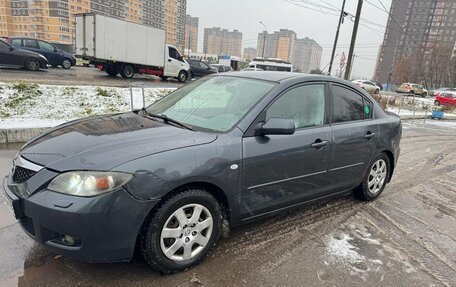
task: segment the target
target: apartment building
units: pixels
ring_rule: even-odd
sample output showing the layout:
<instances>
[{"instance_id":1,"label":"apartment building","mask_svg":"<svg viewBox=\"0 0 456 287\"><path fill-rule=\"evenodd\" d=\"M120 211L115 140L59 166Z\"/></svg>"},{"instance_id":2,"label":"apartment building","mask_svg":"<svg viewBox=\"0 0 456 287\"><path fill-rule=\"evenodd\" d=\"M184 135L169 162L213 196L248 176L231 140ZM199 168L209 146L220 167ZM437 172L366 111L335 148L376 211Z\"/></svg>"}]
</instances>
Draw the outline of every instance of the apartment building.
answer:
<instances>
[{"instance_id":1,"label":"apartment building","mask_svg":"<svg viewBox=\"0 0 456 287\"><path fill-rule=\"evenodd\" d=\"M321 60L322 54L322 47L314 40L306 37L306 38L296 40L294 55L294 61L293 63L294 71L298 72L307 73L311 71L316 69L320 69Z\"/></svg>"},{"instance_id":2,"label":"apartment building","mask_svg":"<svg viewBox=\"0 0 456 287\"><path fill-rule=\"evenodd\" d=\"M203 52L210 54L225 54L227 55L241 57L242 37L242 33L237 30L230 31L217 27L211 28L205 28L204 33Z\"/></svg>"},{"instance_id":3,"label":"apartment building","mask_svg":"<svg viewBox=\"0 0 456 287\"><path fill-rule=\"evenodd\" d=\"M249 61L253 60L257 55L257 50L255 48L251 47L248 47L244 49L243 56L242 56L244 60Z\"/></svg>"},{"instance_id":4,"label":"apartment building","mask_svg":"<svg viewBox=\"0 0 456 287\"><path fill-rule=\"evenodd\" d=\"M182 51L185 43L186 0L57 0L0 0L0 36L24 36L33 37L57 43L73 45L74 41L74 14L93 12L113 17L166 30L168 43L176 45Z\"/></svg>"},{"instance_id":5,"label":"apartment building","mask_svg":"<svg viewBox=\"0 0 456 287\"><path fill-rule=\"evenodd\" d=\"M189 52L193 52L195 53L197 52L198 40L198 34L199 18L197 17L191 17L193 16L187 14L186 16L185 35L185 49L189 50Z\"/></svg>"},{"instance_id":6,"label":"apartment building","mask_svg":"<svg viewBox=\"0 0 456 287\"><path fill-rule=\"evenodd\" d=\"M390 16L388 20L383 42L380 48L375 71L374 78L379 81L384 83L388 81L391 73L394 78L394 72L402 59L409 57L413 57L415 62L425 66L429 55L431 55L436 48L444 46L453 46L456 41L456 0L393 0L391 5Z\"/></svg>"},{"instance_id":7,"label":"apartment building","mask_svg":"<svg viewBox=\"0 0 456 287\"><path fill-rule=\"evenodd\" d=\"M286 29L281 29L269 35L266 31L258 34L257 51L257 56L267 58L278 58L286 61L293 62L294 60L294 55L296 38L296 34L294 31Z\"/></svg>"}]
</instances>

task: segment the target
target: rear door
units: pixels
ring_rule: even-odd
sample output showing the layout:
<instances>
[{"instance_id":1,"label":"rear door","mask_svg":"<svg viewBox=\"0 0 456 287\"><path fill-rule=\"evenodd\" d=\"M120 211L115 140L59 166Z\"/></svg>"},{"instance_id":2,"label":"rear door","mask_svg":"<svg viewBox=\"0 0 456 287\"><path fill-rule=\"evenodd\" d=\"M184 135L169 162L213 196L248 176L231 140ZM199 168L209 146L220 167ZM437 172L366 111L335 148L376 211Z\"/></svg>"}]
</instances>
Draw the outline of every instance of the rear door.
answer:
<instances>
[{"instance_id":1,"label":"rear door","mask_svg":"<svg viewBox=\"0 0 456 287\"><path fill-rule=\"evenodd\" d=\"M22 49L23 49L35 52L40 53L40 49L39 49L37 41L34 39L29 39L25 38L23 39L22 40Z\"/></svg>"},{"instance_id":2,"label":"rear door","mask_svg":"<svg viewBox=\"0 0 456 287\"><path fill-rule=\"evenodd\" d=\"M0 65L16 65L16 59L13 55L13 53L10 49L10 46L5 43L1 40L0 41Z\"/></svg>"},{"instance_id":3,"label":"rear door","mask_svg":"<svg viewBox=\"0 0 456 287\"><path fill-rule=\"evenodd\" d=\"M287 90L266 108L253 125L274 118L293 119L296 129L295 134L289 135L247 136L243 138L243 160L242 169L243 175L241 201L241 217L250 218L311 199L322 195L328 192L331 185L328 181L327 171L330 159L331 137L331 130L327 121L328 115L326 87L325 83L314 83L294 87Z\"/></svg>"},{"instance_id":4,"label":"rear door","mask_svg":"<svg viewBox=\"0 0 456 287\"><path fill-rule=\"evenodd\" d=\"M340 84L331 84L331 119L332 141L332 159L329 171L332 178L336 180L334 188L338 190L342 189L351 188L360 183L366 169L374 153L379 129L377 122L373 117L372 106L372 102L366 97L354 89L350 87Z\"/></svg>"}]
</instances>

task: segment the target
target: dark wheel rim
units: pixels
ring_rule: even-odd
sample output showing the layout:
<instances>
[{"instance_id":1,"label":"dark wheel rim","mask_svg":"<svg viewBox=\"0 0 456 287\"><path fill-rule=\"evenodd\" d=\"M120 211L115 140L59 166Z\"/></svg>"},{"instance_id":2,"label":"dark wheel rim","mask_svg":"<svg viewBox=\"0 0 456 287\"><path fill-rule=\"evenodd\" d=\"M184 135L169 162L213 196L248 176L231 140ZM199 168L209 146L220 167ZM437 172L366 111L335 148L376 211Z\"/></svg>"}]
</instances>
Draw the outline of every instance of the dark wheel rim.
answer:
<instances>
[{"instance_id":1,"label":"dark wheel rim","mask_svg":"<svg viewBox=\"0 0 456 287\"><path fill-rule=\"evenodd\" d=\"M369 174L368 183L368 188L370 193L374 195L380 192L380 191L384 185L387 175L387 165L384 159L378 159L372 166Z\"/></svg>"},{"instance_id":2,"label":"dark wheel rim","mask_svg":"<svg viewBox=\"0 0 456 287\"><path fill-rule=\"evenodd\" d=\"M71 67L71 63L68 59L64 59L62 63L62 65L65 69L69 69Z\"/></svg>"},{"instance_id":3,"label":"dark wheel rim","mask_svg":"<svg viewBox=\"0 0 456 287\"><path fill-rule=\"evenodd\" d=\"M28 60L27 67L30 70L35 71L39 69L39 64L37 60L31 59L32 60Z\"/></svg>"},{"instance_id":4,"label":"dark wheel rim","mask_svg":"<svg viewBox=\"0 0 456 287\"><path fill-rule=\"evenodd\" d=\"M213 219L212 215L207 208L199 204L188 204L173 212L166 221L161 231L160 238L160 244L161 250L166 257L174 261L182 261L191 259L195 257L203 251L207 245L211 237L213 228Z\"/></svg>"},{"instance_id":5,"label":"dark wheel rim","mask_svg":"<svg viewBox=\"0 0 456 287\"><path fill-rule=\"evenodd\" d=\"M124 73L127 78L129 78L133 76L134 72L132 67L130 66L126 66L124 69Z\"/></svg>"}]
</instances>

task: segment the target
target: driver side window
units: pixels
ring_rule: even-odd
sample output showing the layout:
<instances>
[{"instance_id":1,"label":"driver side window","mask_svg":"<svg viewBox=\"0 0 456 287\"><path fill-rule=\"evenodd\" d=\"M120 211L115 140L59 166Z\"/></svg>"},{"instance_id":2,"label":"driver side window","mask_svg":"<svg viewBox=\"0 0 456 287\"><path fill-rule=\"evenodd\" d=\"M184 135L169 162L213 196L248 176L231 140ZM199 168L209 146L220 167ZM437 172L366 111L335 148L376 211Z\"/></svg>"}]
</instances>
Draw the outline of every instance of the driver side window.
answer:
<instances>
[{"instance_id":1,"label":"driver side window","mask_svg":"<svg viewBox=\"0 0 456 287\"><path fill-rule=\"evenodd\" d=\"M325 108L325 84L314 84L312 85L307 85L294 88L286 92L275 102L270 106L266 112L266 120L273 118L290 119L294 121L296 129L310 127L320 126L324 124Z\"/></svg>"}]
</instances>

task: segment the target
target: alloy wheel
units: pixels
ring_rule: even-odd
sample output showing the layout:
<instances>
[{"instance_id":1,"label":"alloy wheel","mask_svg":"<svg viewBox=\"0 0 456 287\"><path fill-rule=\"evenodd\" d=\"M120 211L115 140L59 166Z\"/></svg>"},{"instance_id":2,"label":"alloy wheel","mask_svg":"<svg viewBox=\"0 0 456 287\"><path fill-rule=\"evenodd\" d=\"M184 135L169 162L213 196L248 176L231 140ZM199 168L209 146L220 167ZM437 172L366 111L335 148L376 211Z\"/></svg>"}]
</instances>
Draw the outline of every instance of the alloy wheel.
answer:
<instances>
[{"instance_id":1,"label":"alloy wheel","mask_svg":"<svg viewBox=\"0 0 456 287\"><path fill-rule=\"evenodd\" d=\"M386 180L387 174L387 166L386 162L382 159L378 159L372 166L369 174L368 185L369 192L372 194L376 194L381 191L382 188Z\"/></svg>"},{"instance_id":2,"label":"alloy wheel","mask_svg":"<svg viewBox=\"0 0 456 287\"><path fill-rule=\"evenodd\" d=\"M207 208L199 204L188 204L178 209L171 214L166 221L160 235L160 244L161 250L166 257L174 261L182 261L191 259L198 255L206 246L211 238L213 226L213 219L211 214Z\"/></svg>"},{"instance_id":3,"label":"alloy wheel","mask_svg":"<svg viewBox=\"0 0 456 287\"><path fill-rule=\"evenodd\" d=\"M66 69L72 68L71 67L71 63L68 59L64 59L62 62L62 67Z\"/></svg>"}]
</instances>

